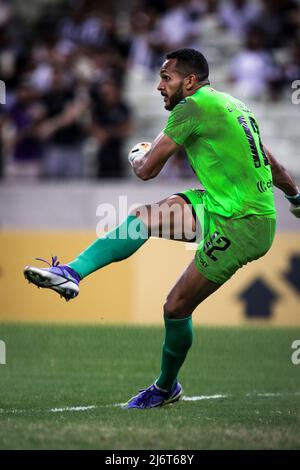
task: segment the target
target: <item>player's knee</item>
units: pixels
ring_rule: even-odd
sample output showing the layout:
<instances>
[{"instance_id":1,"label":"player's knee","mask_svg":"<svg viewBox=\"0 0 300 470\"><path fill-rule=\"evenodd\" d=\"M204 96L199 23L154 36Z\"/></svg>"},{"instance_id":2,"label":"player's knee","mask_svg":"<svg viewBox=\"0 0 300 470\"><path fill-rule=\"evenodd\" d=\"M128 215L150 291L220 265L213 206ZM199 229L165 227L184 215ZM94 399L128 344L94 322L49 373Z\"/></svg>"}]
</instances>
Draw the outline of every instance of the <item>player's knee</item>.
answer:
<instances>
[{"instance_id":1,"label":"player's knee","mask_svg":"<svg viewBox=\"0 0 300 470\"><path fill-rule=\"evenodd\" d=\"M149 218L150 206L148 205L142 205L138 207L134 209L133 209L129 212L129 216L135 216L142 220L145 225L148 226L149 226Z\"/></svg>"},{"instance_id":2,"label":"player's knee","mask_svg":"<svg viewBox=\"0 0 300 470\"><path fill-rule=\"evenodd\" d=\"M159 210L159 206L153 205L142 205L132 210L129 214L137 217L142 220L144 224L148 227L149 235L154 236L160 236L160 228L162 224L162 215Z\"/></svg>"},{"instance_id":3,"label":"player's knee","mask_svg":"<svg viewBox=\"0 0 300 470\"><path fill-rule=\"evenodd\" d=\"M184 318L190 315L191 315L192 311L190 311L190 309L184 296L176 295L177 296L169 295L164 305L164 315L166 318L175 319Z\"/></svg>"}]
</instances>

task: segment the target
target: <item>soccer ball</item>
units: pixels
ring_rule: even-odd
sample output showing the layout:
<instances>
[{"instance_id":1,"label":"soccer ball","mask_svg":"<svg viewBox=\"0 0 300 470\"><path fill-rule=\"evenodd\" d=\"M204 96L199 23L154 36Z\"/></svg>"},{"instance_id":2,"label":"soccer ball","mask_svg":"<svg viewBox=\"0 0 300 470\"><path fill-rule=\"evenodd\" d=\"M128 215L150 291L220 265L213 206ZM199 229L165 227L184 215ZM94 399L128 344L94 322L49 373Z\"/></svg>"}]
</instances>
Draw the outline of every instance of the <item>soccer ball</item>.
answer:
<instances>
[{"instance_id":1,"label":"soccer ball","mask_svg":"<svg viewBox=\"0 0 300 470\"><path fill-rule=\"evenodd\" d=\"M144 156L149 150L151 146L151 143L147 142L141 142L137 144L130 150L128 157L129 162L132 163L135 158L138 157Z\"/></svg>"}]
</instances>

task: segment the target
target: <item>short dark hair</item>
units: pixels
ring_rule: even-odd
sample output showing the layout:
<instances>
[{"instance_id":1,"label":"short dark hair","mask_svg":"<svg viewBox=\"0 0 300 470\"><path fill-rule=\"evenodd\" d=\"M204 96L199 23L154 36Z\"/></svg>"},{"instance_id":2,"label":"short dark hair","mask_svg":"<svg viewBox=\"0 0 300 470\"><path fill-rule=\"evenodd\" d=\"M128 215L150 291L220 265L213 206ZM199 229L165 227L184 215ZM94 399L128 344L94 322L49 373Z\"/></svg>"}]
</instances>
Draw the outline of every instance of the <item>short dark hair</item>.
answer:
<instances>
[{"instance_id":1,"label":"short dark hair","mask_svg":"<svg viewBox=\"0 0 300 470\"><path fill-rule=\"evenodd\" d=\"M182 73L185 75L191 73L196 75L198 81L202 81L208 78L209 74L209 67L206 59L202 53L194 49L188 48L184 48L173 51L166 54L166 59L176 59L177 63L176 67L180 73Z\"/></svg>"}]
</instances>

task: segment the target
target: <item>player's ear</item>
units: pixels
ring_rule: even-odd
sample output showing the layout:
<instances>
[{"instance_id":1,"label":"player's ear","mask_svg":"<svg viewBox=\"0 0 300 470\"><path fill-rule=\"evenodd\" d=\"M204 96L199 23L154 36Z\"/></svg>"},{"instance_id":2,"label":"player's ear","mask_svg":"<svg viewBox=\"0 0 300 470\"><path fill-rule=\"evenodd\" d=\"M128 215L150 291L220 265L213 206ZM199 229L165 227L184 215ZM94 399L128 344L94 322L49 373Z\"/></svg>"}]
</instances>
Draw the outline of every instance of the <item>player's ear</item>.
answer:
<instances>
[{"instance_id":1,"label":"player's ear","mask_svg":"<svg viewBox=\"0 0 300 470\"><path fill-rule=\"evenodd\" d=\"M197 78L195 74L190 74L186 77L185 78L185 87L187 91L190 91L194 86L197 81Z\"/></svg>"}]
</instances>

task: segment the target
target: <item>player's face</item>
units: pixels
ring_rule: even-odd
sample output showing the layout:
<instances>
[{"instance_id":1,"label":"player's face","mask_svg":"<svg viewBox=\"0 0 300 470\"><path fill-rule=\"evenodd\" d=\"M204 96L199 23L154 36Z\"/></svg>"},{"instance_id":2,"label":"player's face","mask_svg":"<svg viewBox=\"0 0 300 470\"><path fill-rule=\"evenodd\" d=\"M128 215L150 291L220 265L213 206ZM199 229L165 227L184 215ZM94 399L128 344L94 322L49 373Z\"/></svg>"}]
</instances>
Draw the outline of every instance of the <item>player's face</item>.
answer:
<instances>
[{"instance_id":1,"label":"player's face","mask_svg":"<svg viewBox=\"0 0 300 470\"><path fill-rule=\"evenodd\" d=\"M160 71L160 80L159 84L157 88L158 90L164 98L164 106L166 110L171 111L184 97L184 91L183 84L184 78L176 69L176 59L171 59L164 62Z\"/></svg>"}]
</instances>

